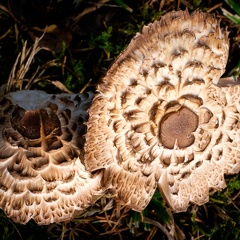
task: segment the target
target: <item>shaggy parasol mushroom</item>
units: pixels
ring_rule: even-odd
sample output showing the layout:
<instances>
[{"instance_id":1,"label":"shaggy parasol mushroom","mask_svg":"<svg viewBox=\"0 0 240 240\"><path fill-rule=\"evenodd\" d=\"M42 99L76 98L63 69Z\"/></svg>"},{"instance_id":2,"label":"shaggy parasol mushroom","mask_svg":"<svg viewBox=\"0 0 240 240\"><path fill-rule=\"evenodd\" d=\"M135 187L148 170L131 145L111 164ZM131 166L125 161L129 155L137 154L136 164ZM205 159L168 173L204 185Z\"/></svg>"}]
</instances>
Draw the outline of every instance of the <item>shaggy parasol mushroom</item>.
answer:
<instances>
[{"instance_id":1,"label":"shaggy parasol mushroom","mask_svg":"<svg viewBox=\"0 0 240 240\"><path fill-rule=\"evenodd\" d=\"M104 185L122 205L126 205L137 211L143 210L149 202L157 186L174 212L186 211L190 202L200 205L208 201L210 193L225 187L224 174L231 174L238 173L240 169L240 108L239 85L222 86L218 81L224 72L229 50L228 32L221 29L219 21L210 14L196 11L191 14L187 11L177 11L168 13L159 20L144 27L141 34L137 34L128 47L119 57L107 73L98 86L99 93L94 99L89 111L88 129L86 136L85 154L86 167L91 171L104 168Z\"/></svg>"},{"instance_id":2,"label":"shaggy parasol mushroom","mask_svg":"<svg viewBox=\"0 0 240 240\"><path fill-rule=\"evenodd\" d=\"M83 135L86 129L84 122L87 121L88 115L86 111L91 103L93 94L89 93L72 95L68 94L50 95L40 91L21 91L7 94L0 102L0 206L10 218L17 222L25 224L32 219L39 224L48 224L54 222L58 222L70 219L74 215L75 211L81 210L90 205L94 194L101 194L101 189L100 182L102 174L98 172L94 174L87 172L83 164L83 148L84 140Z\"/></svg>"}]
</instances>

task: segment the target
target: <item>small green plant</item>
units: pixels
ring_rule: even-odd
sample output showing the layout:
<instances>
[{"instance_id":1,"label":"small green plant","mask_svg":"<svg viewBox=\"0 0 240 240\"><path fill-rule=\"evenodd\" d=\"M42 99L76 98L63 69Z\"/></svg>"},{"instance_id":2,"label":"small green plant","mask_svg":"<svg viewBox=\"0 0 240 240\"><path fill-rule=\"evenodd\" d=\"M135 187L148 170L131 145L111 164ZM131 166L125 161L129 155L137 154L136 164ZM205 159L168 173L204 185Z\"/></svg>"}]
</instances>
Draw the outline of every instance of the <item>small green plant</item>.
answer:
<instances>
[{"instance_id":1,"label":"small green plant","mask_svg":"<svg viewBox=\"0 0 240 240\"><path fill-rule=\"evenodd\" d=\"M64 83L67 88L72 91L76 90L85 83L85 77L83 72L84 70L84 65L81 60L82 59L78 60L73 59L70 63L71 63L73 69L72 71L69 67L67 70L68 70L66 74L66 79Z\"/></svg>"},{"instance_id":2,"label":"small green plant","mask_svg":"<svg viewBox=\"0 0 240 240\"><path fill-rule=\"evenodd\" d=\"M114 49L112 42L111 43L112 31L113 30L112 26L109 26L106 31L104 31L99 35L95 37L92 35L90 40L90 44L92 48L93 47L101 49L106 53L108 60L110 57L110 56Z\"/></svg>"},{"instance_id":3,"label":"small green plant","mask_svg":"<svg viewBox=\"0 0 240 240\"><path fill-rule=\"evenodd\" d=\"M238 25L240 25L240 3L236 2L233 0L225 0L225 2L238 14L233 14L226 10L227 9L222 8L223 14L229 19L233 22Z\"/></svg>"},{"instance_id":4,"label":"small green plant","mask_svg":"<svg viewBox=\"0 0 240 240\"><path fill-rule=\"evenodd\" d=\"M202 2L202 0L193 0L193 3L194 7L199 7Z\"/></svg>"}]
</instances>

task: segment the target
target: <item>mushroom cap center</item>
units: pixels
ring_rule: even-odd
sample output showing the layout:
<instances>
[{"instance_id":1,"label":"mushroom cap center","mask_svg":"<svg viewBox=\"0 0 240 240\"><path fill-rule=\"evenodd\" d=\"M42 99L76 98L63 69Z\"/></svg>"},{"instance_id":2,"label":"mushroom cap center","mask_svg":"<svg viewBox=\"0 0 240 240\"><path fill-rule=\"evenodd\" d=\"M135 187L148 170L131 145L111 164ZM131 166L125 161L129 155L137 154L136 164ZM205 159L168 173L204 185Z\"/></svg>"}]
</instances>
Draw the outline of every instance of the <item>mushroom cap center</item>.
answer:
<instances>
[{"instance_id":1,"label":"mushroom cap center","mask_svg":"<svg viewBox=\"0 0 240 240\"><path fill-rule=\"evenodd\" d=\"M15 128L25 137L29 139L37 139L44 136L41 135L47 136L50 135L53 131L55 135L60 135L61 133L61 124L55 112L51 110L46 111L45 109L29 110L24 110L23 108L17 107L17 109L13 112L11 121L14 127Z\"/></svg>"},{"instance_id":2,"label":"mushroom cap center","mask_svg":"<svg viewBox=\"0 0 240 240\"><path fill-rule=\"evenodd\" d=\"M180 148L185 148L189 146L193 143L195 139L192 133L193 132L195 131L198 126L199 119L197 114L193 112L193 111L186 107L181 107L178 111L167 114L166 115L163 119L160 124L160 129L159 136L163 145L167 148L172 149L174 148L176 142L178 146Z\"/></svg>"}]
</instances>

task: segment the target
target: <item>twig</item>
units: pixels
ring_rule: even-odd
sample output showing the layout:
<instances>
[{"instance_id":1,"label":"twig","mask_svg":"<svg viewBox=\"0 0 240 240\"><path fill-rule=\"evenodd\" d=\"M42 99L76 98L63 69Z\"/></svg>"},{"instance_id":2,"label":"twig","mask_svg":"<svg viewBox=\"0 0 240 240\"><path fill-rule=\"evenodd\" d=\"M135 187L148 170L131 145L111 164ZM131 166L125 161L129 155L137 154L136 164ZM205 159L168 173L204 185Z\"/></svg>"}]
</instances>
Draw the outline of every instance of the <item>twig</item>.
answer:
<instances>
[{"instance_id":1,"label":"twig","mask_svg":"<svg viewBox=\"0 0 240 240\"><path fill-rule=\"evenodd\" d=\"M147 223L153 225L157 227L167 236L168 240L174 240L174 238L166 229L163 225L158 222L147 217L144 217L143 220L144 223Z\"/></svg>"},{"instance_id":2,"label":"twig","mask_svg":"<svg viewBox=\"0 0 240 240\"><path fill-rule=\"evenodd\" d=\"M216 9L217 8L221 7L222 5L222 3L218 3L220 4L217 4L214 6L208 9L207 12L209 12L209 13Z\"/></svg>"}]
</instances>

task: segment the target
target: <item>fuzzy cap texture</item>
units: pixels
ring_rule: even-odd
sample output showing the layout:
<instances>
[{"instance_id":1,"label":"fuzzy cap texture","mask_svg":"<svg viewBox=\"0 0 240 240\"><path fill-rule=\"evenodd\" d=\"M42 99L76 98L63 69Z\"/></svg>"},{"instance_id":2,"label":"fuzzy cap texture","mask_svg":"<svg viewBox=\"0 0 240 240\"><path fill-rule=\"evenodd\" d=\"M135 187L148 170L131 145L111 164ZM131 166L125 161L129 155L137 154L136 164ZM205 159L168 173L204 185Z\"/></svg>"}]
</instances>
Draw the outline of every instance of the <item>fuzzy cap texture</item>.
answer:
<instances>
[{"instance_id":1,"label":"fuzzy cap texture","mask_svg":"<svg viewBox=\"0 0 240 240\"><path fill-rule=\"evenodd\" d=\"M83 136L86 131L85 123L88 119L88 115L86 111L91 103L93 95L92 93L78 94L67 94L51 95L41 91L26 91L11 92L0 101L0 206L9 217L15 221L24 224L32 219L39 224L49 224L55 222L60 222L72 218L76 211L81 211L87 207L92 203L94 195L101 194L101 187L100 183L102 175L99 171L94 174L92 174L86 170L83 164L83 150L84 140Z\"/></svg>"},{"instance_id":2,"label":"fuzzy cap texture","mask_svg":"<svg viewBox=\"0 0 240 240\"><path fill-rule=\"evenodd\" d=\"M89 111L89 117L85 148L85 163L88 170L93 171L100 169L104 169L103 185L119 203L128 206L137 211L142 211L147 205L158 187L171 208L176 212L185 211L190 203L203 204L209 200L209 193L225 188L224 174L234 174L240 171L240 124L239 120L240 102L239 96L240 86L231 82L227 87L218 82L227 64L229 45L228 32L220 28L220 22L213 15L199 11L191 13L187 11L174 11L166 14L159 20L143 28L142 33L137 33L127 48L117 59L98 86L98 94L94 99Z\"/></svg>"}]
</instances>

